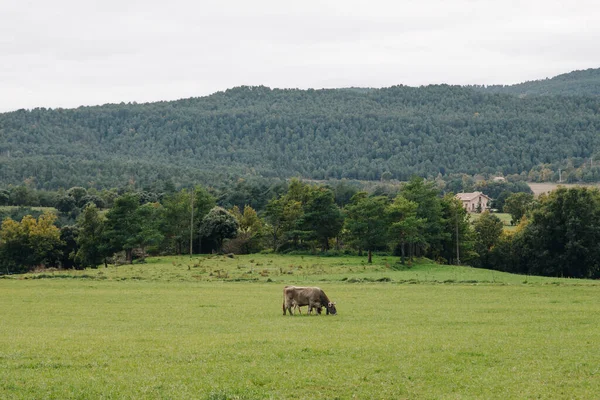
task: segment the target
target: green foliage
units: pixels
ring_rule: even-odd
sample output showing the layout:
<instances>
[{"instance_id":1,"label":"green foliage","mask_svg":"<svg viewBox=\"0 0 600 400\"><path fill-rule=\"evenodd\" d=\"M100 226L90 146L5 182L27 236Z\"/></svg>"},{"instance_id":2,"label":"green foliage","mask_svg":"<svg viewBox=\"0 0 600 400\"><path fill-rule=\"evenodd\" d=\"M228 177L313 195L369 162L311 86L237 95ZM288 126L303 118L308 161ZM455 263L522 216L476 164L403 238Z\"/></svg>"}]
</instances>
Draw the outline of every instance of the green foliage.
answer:
<instances>
[{"instance_id":1,"label":"green foliage","mask_svg":"<svg viewBox=\"0 0 600 400\"><path fill-rule=\"evenodd\" d=\"M393 203L388 206L386 212L390 222L389 229L390 238L394 246L399 245L401 253L401 261L404 265L407 243L410 251L415 244L423 243L424 239L422 235L423 230L426 221L422 218L417 218L417 212L418 204L405 198L401 194L395 198ZM409 255L412 260L412 251Z\"/></svg>"},{"instance_id":2,"label":"green foliage","mask_svg":"<svg viewBox=\"0 0 600 400\"><path fill-rule=\"evenodd\" d=\"M519 234L522 267L524 271L533 274L582 278L600 278L600 247L596 244L600 243L600 193L597 189L579 188L560 188L546 195L540 197L540 205L532 211L530 221Z\"/></svg>"},{"instance_id":3,"label":"green foliage","mask_svg":"<svg viewBox=\"0 0 600 400\"><path fill-rule=\"evenodd\" d=\"M445 262L451 264L460 264L473 265L476 261L478 255L475 250L475 242L474 233L470 221L470 215L463 206L461 201L449 194L441 198L442 215L441 220L443 235L441 235L441 250L438 261Z\"/></svg>"},{"instance_id":4,"label":"green foliage","mask_svg":"<svg viewBox=\"0 0 600 400\"><path fill-rule=\"evenodd\" d=\"M228 253L247 254L258 252L262 250L261 245L261 241L265 233L265 227L264 223L259 217L255 210L251 206L246 205L241 213L237 206L235 206L229 211L236 219L239 225L238 233L235 239L233 239L227 242L227 248L223 250Z\"/></svg>"},{"instance_id":5,"label":"green foliage","mask_svg":"<svg viewBox=\"0 0 600 400\"><path fill-rule=\"evenodd\" d=\"M95 267L99 264L108 256L106 243L104 243L105 237L103 236L105 219L100 214L95 204L88 204L80 215L77 220L78 233L76 240L78 248L75 254L75 259L80 266L87 267Z\"/></svg>"},{"instance_id":6,"label":"green foliage","mask_svg":"<svg viewBox=\"0 0 600 400\"><path fill-rule=\"evenodd\" d=\"M346 220L345 225L351 243L361 251L368 250L368 262L372 263L372 251L385 248L388 242L388 225L386 215L386 210L388 206L388 198L383 196L370 197L364 192L359 192L352 198L352 202L345 207Z\"/></svg>"},{"instance_id":7,"label":"green foliage","mask_svg":"<svg viewBox=\"0 0 600 400\"><path fill-rule=\"evenodd\" d=\"M403 186L401 192L402 196L418 205L417 209L416 216L424 221L423 239L417 248L425 255L435 260L442 255L442 249L444 242L450 238L450 233L444 229L444 219L441 199L439 195L439 191L433 182L417 177L413 177L410 181Z\"/></svg>"},{"instance_id":8,"label":"green foliage","mask_svg":"<svg viewBox=\"0 0 600 400\"><path fill-rule=\"evenodd\" d=\"M489 260L490 254L493 248L500 242L504 227L501 220L496 216L486 211L472 224L476 235L476 240L475 249L479 256L479 262L477 266L480 266L484 268L489 268L491 264Z\"/></svg>"},{"instance_id":9,"label":"green foliage","mask_svg":"<svg viewBox=\"0 0 600 400\"><path fill-rule=\"evenodd\" d=\"M514 193L506 198L503 210L505 213L509 213L512 217L511 224L517 224L525 215L531 208L534 202L534 198L532 194L524 193Z\"/></svg>"},{"instance_id":10,"label":"green foliage","mask_svg":"<svg viewBox=\"0 0 600 400\"><path fill-rule=\"evenodd\" d=\"M140 244L140 236L142 229L142 222L140 214L137 211L139 207L139 197L134 194L128 193L116 199L113 207L106 214L106 219L102 236L107 245L107 250L111 253L122 251L126 251L126 261L130 263L133 261L133 249Z\"/></svg>"},{"instance_id":11,"label":"green foliage","mask_svg":"<svg viewBox=\"0 0 600 400\"><path fill-rule=\"evenodd\" d=\"M341 211L335 202L333 192L325 188L314 188L311 192L307 201L304 206L304 211L302 219L300 223L305 231L307 231L306 239L314 239L321 244L321 250L325 251L329 250L329 238L338 236L344 224L344 218Z\"/></svg>"},{"instance_id":12,"label":"green foliage","mask_svg":"<svg viewBox=\"0 0 600 400\"><path fill-rule=\"evenodd\" d=\"M190 230L191 218L191 193L186 190L172 193L166 196L163 201L164 211L164 220L162 224L161 229L164 238L163 249L170 254L182 254L189 248L191 229Z\"/></svg>"},{"instance_id":13,"label":"green foliage","mask_svg":"<svg viewBox=\"0 0 600 400\"><path fill-rule=\"evenodd\" d=\"M65 110L34 109L0 114L0 165L4 182L19 186L28 178L32 187L50 189L77 187L92 184L98 188L122 187L128 184L139 187L160 186L157 191L173 192L174 188L200 184L240 186L225 195L222 204L227 207L249 205L258 210L270 199L238 179L302 177L312 179L408 180L412 175L427 177L454 174L521 174L542 166L551 165L543 179L551 177L571 159L573 166L566 179L581 180L600 179L600 166L574 172L599 149L600 101L598 97L574 96L538 96L521 98L509 94L481 93L480 89L443 85L416 88L401 86L369 90L274 90L264 87L239 87L205 97L158 103L109 105ZM15 193L15 201L22 202L22 193Z\"/></svg>"},{"instance_id":14,"label":"green foliage","mask_svg":"<svg viewBox=\"0 0 600 400\"><path fill-rule=\"evenodd\" d=\"M202 220L199 231L201 237L211 241L214 245L213 249L219 252L222 250L223 240L236 237L239 227L239 223L233 215L221 207L215 207L210 210Z\"/></svg>"},{"instance_id":15,"label":"green foliage","mask_svg":"<svg viewBox=\"0 0 600 400\"><path fill-rule=\"evenodd\" d=\"M5 219L0 230L0 260L4 269L11 273L27 271L36 266L47 265L56 265L61 256L60 249L63 244L60 237L60 230L53 224L57 217L51 213L44 213L37 219L28 215L24 217L20 223L9 218Z\"/></svg>"},{"instance_id":16,"label":"green foliage","mask_svg":"<svg viewBox=\"0 0 600 400\"><path fill-rule=\"evenodd\" d=\"M267 223L267 230L271 238L272 250L277 251L282 244L289 239L297 239L297 234L296 229L303 213L302 202L292 198L293 193L288 193L277 198L273 198L266 206L265 215L265 219Z\"/></svg>"}]
</instances>

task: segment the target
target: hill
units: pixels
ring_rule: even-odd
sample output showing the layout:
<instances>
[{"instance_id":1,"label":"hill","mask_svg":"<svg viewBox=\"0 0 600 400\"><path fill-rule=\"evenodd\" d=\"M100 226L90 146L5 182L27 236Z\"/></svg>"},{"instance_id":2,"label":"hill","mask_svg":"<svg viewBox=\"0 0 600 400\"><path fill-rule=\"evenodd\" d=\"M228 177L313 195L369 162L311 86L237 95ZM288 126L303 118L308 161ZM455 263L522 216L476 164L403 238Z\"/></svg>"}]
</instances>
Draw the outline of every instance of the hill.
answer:
<instances>
[{"instance_id":1,"label":"hill","mask_svg":"<svg viewBox=\"0 0 600 400\"><path fill-rule=\"evenodd\" d=\"M564 74L548 79L530 81L514 85L495 85L484 87L477 88L488 93L503 93L524 96L547 95L578 96L600 96L600 68L595 69L579 70Z\"/></svg>"},{"instance_id":2,"label":"hill","mask_svg":"<svg viewBox=\"0 0 600 400\"><path fill-rule=\"evenodd\" d=\"M415 174L426 176L454 173L492 173L517 174L541 164L559 162L569 159L582 160L593 155L600 146L600 98L575 96L567 97L541 96L520 98L512 95L482 92L473 88L443 85L420 87L397 86L383 89L283 90L264 87L239 87L205 97L145 104L118 104L72 109L36 109L0 114L0 178L5 184L35 181L40 188L83 186L111 187L133 182L142 185L170 180L183 185L193 182L216 184L245 176L280 177L300 176L315 179L338 178L377 180L385 173L389 177L404 180Z\"/></svg>"}]
</instances>

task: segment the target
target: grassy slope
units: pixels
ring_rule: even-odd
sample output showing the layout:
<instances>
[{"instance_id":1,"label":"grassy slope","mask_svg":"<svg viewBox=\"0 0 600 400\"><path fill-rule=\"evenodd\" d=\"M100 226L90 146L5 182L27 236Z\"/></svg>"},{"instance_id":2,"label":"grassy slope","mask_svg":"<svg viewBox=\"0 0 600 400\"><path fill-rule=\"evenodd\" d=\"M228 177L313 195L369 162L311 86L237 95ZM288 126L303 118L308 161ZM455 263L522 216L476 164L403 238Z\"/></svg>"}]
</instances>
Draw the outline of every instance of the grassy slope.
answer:
<instances>
[{"instance_id":1,"label":"grassy slope","mask_svg":"<svg viewBox=\"0 0 600 400\"><path fill-rule=\"evenodd\" d=\"M516 276L483 270L422 264L405 271L391 271L397 259L377 257L373 268L354 258L260 256L209 259L165 258L147 264L86 271L71 274L81 279L0 279L0 398L353 398L594 398L600 389L598 352L600 306L597 301L598 282ZM338 303L339 316L281 317L282 287L284 283L318 284ZM255 282L231 282L245 274L259 279ZM389 277L393 282L364 282ZM68 277L64 272L55 272L54 277Z\"/></svg>"}]
</instances>

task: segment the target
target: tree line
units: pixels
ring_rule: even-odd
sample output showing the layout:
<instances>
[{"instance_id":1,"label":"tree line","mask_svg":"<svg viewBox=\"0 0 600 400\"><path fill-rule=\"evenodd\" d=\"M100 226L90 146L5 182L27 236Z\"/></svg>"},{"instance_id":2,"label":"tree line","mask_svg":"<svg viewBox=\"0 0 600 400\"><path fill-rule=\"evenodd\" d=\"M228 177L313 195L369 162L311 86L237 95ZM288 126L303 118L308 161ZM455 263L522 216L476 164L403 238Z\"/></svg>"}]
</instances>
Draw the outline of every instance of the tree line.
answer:
<instances>
[{"instance_id":1,"label":"tree line","mask_svg":"<svg viewBox=\"0 0 600 400\"><path fill-rule=\"evenodd\" d=\"M561 188L536 200L530 193L520 192L509 195L504 202L504 210L511 213L514 224L519 224L516 233L505 232L501 220L486 211L474 222L452 193L443 194L436 182L415 177L392 191L362 191L348 186L343 190L293 179L257 210L250 205L222 207L210 191L201 186L172 192L155 198L139 192L124 192L115 196L109 208L102 208L94 201L81 202L88 195L79 188L70 188L69 193L82 208L72 224L59 226L56 213L43 212L37 217L28 214L20 220L5 218L0 229L0 262L2 273L21 273L40 267L85 268L143 260L146 255L196 254L218 252L242 254L261 252L306 252L322 254L365 254L369 263L376 252L399 255L402 264L411 262L414 257L426 257L443 264L460 264L526 274L595 278L600 275L600 252L595 245L600 237L600 196L599 191L585 188L567 189Z\"/></svg>"}]
</instances>

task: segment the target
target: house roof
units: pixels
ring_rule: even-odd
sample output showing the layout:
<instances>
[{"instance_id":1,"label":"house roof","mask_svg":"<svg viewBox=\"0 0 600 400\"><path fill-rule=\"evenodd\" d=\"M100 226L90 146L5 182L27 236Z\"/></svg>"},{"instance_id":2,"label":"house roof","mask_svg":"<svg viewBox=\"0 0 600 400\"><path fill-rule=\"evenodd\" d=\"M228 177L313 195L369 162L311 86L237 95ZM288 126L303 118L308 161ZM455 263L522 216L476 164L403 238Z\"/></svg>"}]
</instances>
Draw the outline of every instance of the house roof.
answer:
<instances>
[{"instance_id":1,"label":"house roof","mask_svg":"<svg viewBox=\"0 0 600 400\"><path fill-rule=\"evenodd\" d=\"M459 199L463 201L470 201L480 196L487 198L489 200L491 200L491 198L481 192L474 192L470 193L459 193L455 196Z\"/></svg>"}]
</instances>

